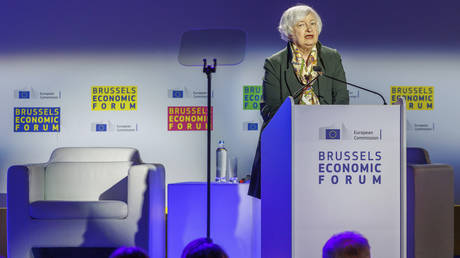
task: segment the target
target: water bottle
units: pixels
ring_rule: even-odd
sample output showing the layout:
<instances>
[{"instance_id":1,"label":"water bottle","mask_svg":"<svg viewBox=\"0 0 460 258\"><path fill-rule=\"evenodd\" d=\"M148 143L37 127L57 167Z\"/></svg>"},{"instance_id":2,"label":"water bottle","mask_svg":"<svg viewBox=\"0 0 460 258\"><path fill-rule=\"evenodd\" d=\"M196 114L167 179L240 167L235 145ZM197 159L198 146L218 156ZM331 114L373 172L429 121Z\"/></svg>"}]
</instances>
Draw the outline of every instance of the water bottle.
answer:
<instances>
[{"instance_id":1,"label":"water bottle","mask_svg":"<svg viewBox=\"0 0 460 258\"><path fill-rule=\"evenodd\" d=\"M228 160L227 155L227 151L225 147L224 146L224 141L220 140L222 141L219 141L219 145L216 151L216 182L226 182L227 174L227 164Z\"/></svg>"}]
</instances>

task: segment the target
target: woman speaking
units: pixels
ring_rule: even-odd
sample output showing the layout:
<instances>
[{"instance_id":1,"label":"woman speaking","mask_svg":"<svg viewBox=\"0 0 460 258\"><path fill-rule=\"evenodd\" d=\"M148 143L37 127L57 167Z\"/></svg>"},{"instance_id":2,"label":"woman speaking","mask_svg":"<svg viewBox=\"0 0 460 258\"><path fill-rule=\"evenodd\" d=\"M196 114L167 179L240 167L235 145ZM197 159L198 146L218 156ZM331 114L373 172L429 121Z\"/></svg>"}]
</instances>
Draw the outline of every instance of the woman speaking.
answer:
<instances>
[{"instance_id":1,"label":"woman speaking","mask_svg":"<svg viewBox=\"0 0 460 258\"><path fill-rule=\"evenodd\" d=\"M323 72L332 77L345 81L345 74L339 53L334 49L322 45L318 40L322 27L321 19L314 9L306 5L297 5L286 10L283 14L278 28L282 39L288 42L286 48L266 59L264 66L265 73L263 81L263 100L261 104L261 114L264 120L262 131L288 96L294 96L296 104L308 105L329 104L349 104L349 94L345 84L320 76L319 73ZM249 195L260 198L261 184L260 186L261 168L260 139L257 149L252 169L252 173L249 191Z\"/></svg>"}]
</instances>

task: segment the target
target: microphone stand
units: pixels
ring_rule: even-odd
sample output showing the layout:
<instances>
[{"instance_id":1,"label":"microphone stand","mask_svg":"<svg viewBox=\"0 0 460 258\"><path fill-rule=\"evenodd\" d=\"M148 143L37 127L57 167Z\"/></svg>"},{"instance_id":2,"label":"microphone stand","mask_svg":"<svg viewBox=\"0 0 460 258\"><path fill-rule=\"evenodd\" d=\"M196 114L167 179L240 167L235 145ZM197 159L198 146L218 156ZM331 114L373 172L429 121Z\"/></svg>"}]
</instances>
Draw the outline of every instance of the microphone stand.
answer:
<instances>
[{"instance_id":1,"label":"microphone stand","mask_svg":"<svg viewBox=\"0 0 460 258\"><path fill-rule=\"evenodd\" d=\"M216 60L214 57L213 62L213 66L207 64L207 60L203 58L203 73L206 73L207 77L207 231L206 236L209 241L210 239L210 222L211 216L210 212L211 208L211 173L210 169L211 155L210 149L211 137L211 74L216 72Z\"/></svg>"},{"instance_id":2,"label":"microphone stand","mask_svg":"<svg viewBox=\"0 0 460 258\"><path fill-rule=\"evenodd\" d=\"M357 85L341 80L330 76L326 74L321 72L321 67L316 66L315 65L314 70L320 73L321 75L333 80L338 81L344 83L348 85L350 85L363 90L373 93L381 97L384 105L388 105L387 104L383 96L379 93L375 91L367 89Z\"/></svg>"}]
</instances>

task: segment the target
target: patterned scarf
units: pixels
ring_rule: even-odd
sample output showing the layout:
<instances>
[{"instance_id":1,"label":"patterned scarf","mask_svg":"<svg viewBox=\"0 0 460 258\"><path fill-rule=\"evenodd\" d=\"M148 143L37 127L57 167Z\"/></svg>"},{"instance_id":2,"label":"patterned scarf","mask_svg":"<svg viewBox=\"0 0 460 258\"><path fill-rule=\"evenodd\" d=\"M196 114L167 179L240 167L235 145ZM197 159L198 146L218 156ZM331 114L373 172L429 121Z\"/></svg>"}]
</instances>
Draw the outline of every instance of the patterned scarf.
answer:
<instances>
[{"instance_id":1,"label":"patterned scarf","mask_svg":"<svg viewBox=\"0 0 460 258\"><path fill-rule=\"evenodd\" d=\"M299 80L304 86L308 84L311 80L317 76L317 72L313 70L313 67L317 65L317 51L316 46L312 49L307 61L304 59L298 47L294 43L290 43L293 56L291 62L293 66L296 75ZM319 100L313 90L312 85L310 85L303 91L301 99L299 104L310 105L320 105Z\"/></svg>"}]
</instances>

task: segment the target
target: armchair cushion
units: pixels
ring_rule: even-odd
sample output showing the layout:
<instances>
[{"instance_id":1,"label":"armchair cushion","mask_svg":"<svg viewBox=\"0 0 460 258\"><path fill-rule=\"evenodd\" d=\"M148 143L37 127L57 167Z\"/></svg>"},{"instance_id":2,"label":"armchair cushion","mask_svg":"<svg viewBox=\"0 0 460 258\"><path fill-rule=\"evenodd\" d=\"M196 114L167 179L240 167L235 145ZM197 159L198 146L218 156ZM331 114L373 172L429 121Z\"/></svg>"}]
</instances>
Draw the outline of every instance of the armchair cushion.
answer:
<instances>
[{"instance_id":1,"label":"armchair cushion","mask_svg":"<svg viewBox=\"0 0 460 258\"><path fill-rule=\"evenodd\" d=\"M139 164L141 162L138 150L131 148L101 148L88 147L84 148L80 147L65 147L63 148L59 148L53 151L50 158L49 162L109 162L126 161L130 161L134 164Z\"/></svg>"},{"instance_id":2,"label":"armchair cushion","mask_svg":"<svg viewBox=\"0 0 460 258\"><path fill-rule=\"evenodd\" d=\"M51 163L45 168L44 191L44 200L74 201L97 201L103 199L126 201L127 184L121 184L122 180L128 176L128 172L132 162L127 161L123 162L67 162ZM109 191L114 186L120 188L116 191ZM112 196L108 197L107 193Z\"/></svg>"},{"instance_id":3,"label":"armchair cushion","mask_svg":"<svg viewBox=\"0 0 460 258\"><path fill-rule=\"evenodd\" d=\"M121 201L107 200L100 201L36 201L30 204L30 216L34 219L123 219L127 217L128 213L128 207L126 203Z\"/></svg>"}]
</instances>

